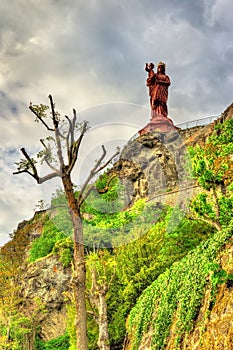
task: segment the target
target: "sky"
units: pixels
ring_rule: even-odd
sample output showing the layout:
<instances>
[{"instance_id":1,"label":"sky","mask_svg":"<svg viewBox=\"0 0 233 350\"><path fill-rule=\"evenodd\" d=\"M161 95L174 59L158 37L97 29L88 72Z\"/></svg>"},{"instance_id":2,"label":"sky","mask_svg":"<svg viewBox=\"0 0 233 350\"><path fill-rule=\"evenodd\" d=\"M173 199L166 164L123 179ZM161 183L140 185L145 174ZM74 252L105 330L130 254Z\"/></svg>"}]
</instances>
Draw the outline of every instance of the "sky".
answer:
<instances>
[{"instance_id":1,"label":"sky","mask_svg":"<svg viewBox=\"0 0 233 350\"><path fill-rule=\"evenodd\" d=\"M88 0L0 0L0 7L0 193L0 246L9 239L8 235L16 229L18 223L33 216L35 207L40 199L47 199L47 189L42 189L27 175L11 175L16 169L15 163L21 158L19 148L24 147L33 155L40 149L39 139L45 135L45 130L38 124L34 123L34 118L28 107L30 102L35 104L48 103L48 95L52 94L60 113L70 115L73 107L77 109L80 120L88 119L92 128L87 135L82 151L81 168L78 172L81 178L86 176L86 164L90 162L90 154L97 152L103 142L107 145L122 145L147 123L150 117L148 92L145 84L146 74L144 67L146 62L157 63L162 60L166 63L166 72L171 80L168 103L169 115L175 124L221 114L233 99L233 31L232 20L233 0Z\"/></svg>"}]
</instances>

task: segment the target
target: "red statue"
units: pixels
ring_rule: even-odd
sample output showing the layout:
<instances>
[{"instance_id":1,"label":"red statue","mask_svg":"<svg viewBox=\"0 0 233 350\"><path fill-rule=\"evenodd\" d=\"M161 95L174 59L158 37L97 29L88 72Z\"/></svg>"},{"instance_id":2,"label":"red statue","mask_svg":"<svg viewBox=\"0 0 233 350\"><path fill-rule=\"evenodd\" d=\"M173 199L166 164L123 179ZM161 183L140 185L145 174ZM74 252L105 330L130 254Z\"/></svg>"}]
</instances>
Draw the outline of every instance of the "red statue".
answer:
<instances>
[{"instance_id":1,"label":"red statue","mask_svg":"<svg viewBox=\"0 0 233 350\"><path fill-rule=\"evenodd\" d=\"M148 77L146 83L149 88L150 101L151 107L151 115L152 119L159 117L167 117L168 113L167 105L168 93L168 88L170 85L170 81L169 77L165 73L166 64L160 61L157 67L157 73L154 73L153 69L155 64L151 63L150 64L146 63L145 69L148 73Z\"/></svg>"},{"instance_id":2,"label":"red statue","mask_svg":"<svg viewBox=\"0 0 233 350\"><path fill-rule=\"evenodd\" d=\"M148 134L146 133L155 132L163 133L174 132L179 129L173 124L173 122L168 116L167 100L168 98L168 88L170 85L170 81L169 77L165 74L165 70L166 66L163 62L159 62L157 69L157 73L153 72L154 64L150 62L150 64L146 63L145 69L148 73L148 77L146 83L149 88L149 92L151 109L151 118L149 122L143 129L139 130L139 135Z\"/></svg>"}]
</instances>

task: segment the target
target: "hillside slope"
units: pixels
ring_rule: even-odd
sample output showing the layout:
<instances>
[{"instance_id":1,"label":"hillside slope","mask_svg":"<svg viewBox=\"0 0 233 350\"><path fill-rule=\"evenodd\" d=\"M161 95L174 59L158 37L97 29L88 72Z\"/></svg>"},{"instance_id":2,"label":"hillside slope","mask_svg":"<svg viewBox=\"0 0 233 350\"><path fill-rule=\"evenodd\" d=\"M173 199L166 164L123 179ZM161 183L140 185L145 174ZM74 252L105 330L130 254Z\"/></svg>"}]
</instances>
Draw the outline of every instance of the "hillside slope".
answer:
<instances>
[{"instance_id":1,"label":"hillside slope","mask_svg":"<svg viewBox=\"0 0 233 350\"><path fill-rule=\"evenodd\" d=\"M175 264L163 274L143 293L128 319L128 333L124 346L124 350L152 349L158 340L157 349L176 350L174 349L227 350L233 348L232 329L232 309L233 285L232 281L233 243L230 238L232 231L232 226L226 231L216 234ZM20 314L32 324L21 337L29 344L27 350L31 347L37 333L44 342L61 336L67 329L67 304L70 304L69 291L71 268L63 266L58 255L50 254L31 263L27 260L32 243L40 237L45 224L47 213L41 212L31 220L20 225L14 234L13 239L1 249L1 257L17 264L12 279L16 287L14 296L21 297L14 306ZM194 192L194 181L188 178L185 165L187 153L186 149L188 145L204 144L213 131L214 124L164 135L154 134L144 135L129 142L122 152L120 158L111 171L118 174L127 189L126 207L130 207L135 201L141 198L154 201L156 205L163 203L172 206L178 205L183 209ZM140 249L146 251L149 242L144 242L144 246L134 253L136 257L145 259L145 270L140 270L139 276L145 275L146 268L152 268ZM233 117L233 104L218 119L218 123ZM122 349L122 340L118 336L114 349ZM174 237L174 247L182 250L182 244ZM2 332L0 321L0 346L1 336L5 339L5 327ZM116 288L120 288L121 282L117 281ZM11 321L12 317L11 311L7 316ZM0 317L4 306L0 305ZM189 251L184 249L182 257ZM143 288L153 281L154 276ZM92 349L96 349L93 340ZM111 310L112 315L116 310ZM6 280L10 280L6 274ZM139 279L138 284L143 283Z\"/></svg>"},{"instance_id":2,"label":"hillside slope","mask_svg":"<svg viewBox=\"0 0 233 350\"><path fill-rule=\"evenodd\" d=\"M145 290L130 314L128 321L128 335L124 350L148 349L165 350L186 349L211 350L232 349L233 339L232 317L233 313L232 303L233 291L233 222L228 229L218 233L191 252L179 262L176 263L156 280L152 285Z\"/></svg>"},{"instance_id":3,"label":"hillside slope","mask_svg":"<svg viewBox=\"0 0 233 350\"><path fill-rule=\"evenodd\" d=\"M142 294L131 311L127 323L128 335L126 339L124 349L129 350L146 349L169 350L197 349L201 350L214 349L212 350L223 349L229 350L233 348L232 306L233 286L233 240L232 203L225 213L225 229L219 227L217 232L210 238L203 242L180 261L175 263L155 280ZM220 126L226 119L231 119L215 132L216 138L209 143L204 144L212 133L214 125L209 125L196 135L192 135L186 142L192 145L195 140L199 139L198 149L212 150L207 159L205 153L199 152L198 174L205 174L207 178L202 177L204 192L197 198L207 198L208 193L212 188L208 186L211 182L212 171L219 171L226 160L224 167L228 174L226 178L220 176L213 181L212 203L201 202L199 209L204 221L208 216L206 210L209 204L214 205L217 210L217 215L222 215L225 210L220 208L220 201L225 207L232 199L232 115L233 110L232 105L223 113L219 121ZM230 126L224 135L221 130L226 125ZM220 188L226 183L231 187ZM206 173L206 164L210 166ZM212 219L215 213L212 211ZM228 190L228 195L224 196Z\"/></svg>"}]
</instances>

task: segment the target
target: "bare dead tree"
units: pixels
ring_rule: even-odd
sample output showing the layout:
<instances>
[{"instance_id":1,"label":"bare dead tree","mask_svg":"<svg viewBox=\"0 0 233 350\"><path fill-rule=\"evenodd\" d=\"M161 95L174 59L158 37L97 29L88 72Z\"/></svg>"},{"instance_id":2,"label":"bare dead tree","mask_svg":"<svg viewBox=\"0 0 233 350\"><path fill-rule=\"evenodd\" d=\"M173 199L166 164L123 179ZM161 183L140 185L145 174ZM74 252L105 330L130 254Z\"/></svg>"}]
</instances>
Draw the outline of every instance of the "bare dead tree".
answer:
<instances>
[{"instance_id":1,"label":"bare dead tree","mask_svg":"<svg viewBox=\"0 0 233 350\"><path fill-rule=\"evenodd\" d=\"M77 197L75 195L74 187L71 178L71 174L78 159L81 143L85 134L88 129L88 124L86 121L81 124L77 123L77 116L74 109L72 118L65 116L65 120L61 119L59 113L55 111L55 106L52 96L49 94L50 107L43 105L32 105L31 103L29 108L36 117L36 120L44 126L52 136L40 140L44 150L38 153L38 157L40 157L42 162L45 162L51 171L45 176L39 176L37 168L37 161L29 155L25 148L20 148L24 158L17 163L18 169L14 174L18 174L25 173L31 176L40 184L57 177L61 179L72 221L73 227L73 234L74 248L72 285L76 311L76 323L77 345L77 350L87 350L88 346L87 335L86 289L86 270L84 252L84 237L81 213L81 207L93 187L89 185L95 176L102 170L108 166L115 157L119 154L119 150L105 162L106 150L102 145L102 153L91 170ZM47 111L49 108L51 111L50 117L51 121L48 124ZM79 132L76 139L77 128ZM55 156L52 154L55 150Z\"/></svg>"},{"instance_id":2,"label":"bare dead tree","mask_svg":"<svg viewBox=\"0 0 233 350\"><path fill-rule=\"evenodd\" d=\"M100 350L110 350L110 343L108 329L108 323L107 306L106 295L109 290L116 273L116 264L115 259L109 259L106 261L100 256L104 257L104 251L98 251L90 254L89 258L87 261L87 269L90 275L91 279L91 286L88 292L87 297L95 320L98 325L99 331L98 341L97 344Z\"/></svg>"}]
</instances>

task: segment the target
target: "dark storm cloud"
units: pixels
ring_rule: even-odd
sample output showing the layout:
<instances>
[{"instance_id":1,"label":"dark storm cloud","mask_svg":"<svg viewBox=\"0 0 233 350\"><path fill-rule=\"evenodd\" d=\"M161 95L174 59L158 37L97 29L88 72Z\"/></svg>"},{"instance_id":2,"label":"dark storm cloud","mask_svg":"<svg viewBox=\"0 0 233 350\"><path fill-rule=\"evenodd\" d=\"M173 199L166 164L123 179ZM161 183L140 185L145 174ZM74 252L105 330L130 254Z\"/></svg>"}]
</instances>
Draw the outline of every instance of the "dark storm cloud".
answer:
<instances>
[{"instance_id":1,"label":"dark storm cloud","mask_svg":"<svg viewBox=\"0 0 233 350\"><path fill-rule=\"evenodd\" d=\"M121 100L147 105L147 93L144 83L145 78L144 63L148 60L165 60L168 65L168 71L172 78L171 109L186 109L183 118L193 118L196 113L202 112L197 99L203 99L203 90L199 95L197 86L201 85L208 100L204 108L208 108L216 98L211 100L209 90L215 93L216 74L223 63L229 68L230 56L227 52L232 41L228 18L229 6L226 1L219 2L207 0L189 2L184 0L156 1L103 1L49 1L40 3L34 2L29 7L25 1L13 5L18 8L19 16L15 17L5 5L2 35L8 39L5 43L5 58L9 58L8 65L16 70L14 75L8 71L8 76L13 84L14 78L23 79L28 83L28 87L33 86L33 91L28 92L28 98L37 94L39 98L45 89L53 90L63 102L74 96L81 108L108 101ZM188 98L190 105L184 102L184 106L178 104L179 94L183 95L185 90L193 95L193 100ZM219 97L220 108L228 102L226 97ZM12 96L17 89L12 88ZM205 89L206 81L209 88Z\"/></svg>"}]
</instances>

